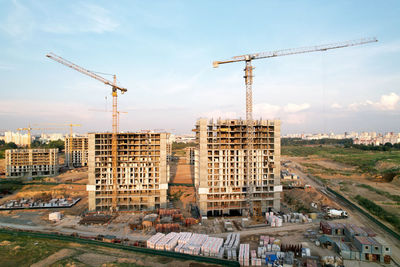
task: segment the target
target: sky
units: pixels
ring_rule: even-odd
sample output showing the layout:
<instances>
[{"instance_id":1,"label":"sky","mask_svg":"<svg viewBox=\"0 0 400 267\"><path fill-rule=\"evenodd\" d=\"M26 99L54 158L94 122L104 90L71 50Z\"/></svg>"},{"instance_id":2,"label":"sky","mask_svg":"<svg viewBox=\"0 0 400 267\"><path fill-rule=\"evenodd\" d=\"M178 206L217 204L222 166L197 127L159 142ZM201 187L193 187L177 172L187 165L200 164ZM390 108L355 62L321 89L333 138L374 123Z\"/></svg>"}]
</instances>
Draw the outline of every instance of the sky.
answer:
<instances>
[{"instance_id":1,"label":"sky","mask_svg":"<svg viewBox=\"0 0 400 267\"><path fill-rule=\"evenodd\" d=\"M15 1L0 0L0 130L11 130L31 124L39 127L67 123L77 123L83 126L74 128L76 132L111 131L111 114L112 106L111 87L49 59L45 55L52 52L89 70L104 73L99 75L111 80L110 74L116 74L120 85L129 90L118 98L119 110L128 113L120 113L120 131L135 131L145 129L161 129L178 134L190 134L198 118L245 118L245 105L244 62L239 62L212 68L212 61L228 59L237 55L340 42L375 36L379 41L375 43L326 51L257 60L253 60L254 72L253 95L254 119L281 119L281 134L355 131L400 132L400 1L222 1L85 1L35 0ZM67 132L68 128L49 131Z\"/></svg>"}]
</instances>

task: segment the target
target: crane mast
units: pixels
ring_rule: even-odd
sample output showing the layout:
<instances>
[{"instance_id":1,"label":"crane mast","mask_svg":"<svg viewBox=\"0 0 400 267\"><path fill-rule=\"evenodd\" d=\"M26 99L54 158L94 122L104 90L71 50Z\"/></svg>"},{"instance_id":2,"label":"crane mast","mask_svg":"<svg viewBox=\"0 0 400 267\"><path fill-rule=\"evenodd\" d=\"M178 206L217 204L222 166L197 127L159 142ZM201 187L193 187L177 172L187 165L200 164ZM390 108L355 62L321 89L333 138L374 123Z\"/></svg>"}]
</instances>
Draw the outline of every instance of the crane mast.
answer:
<instances>
[{"instance_id":1,"label":"crane mast","mask_svg":"<svg viewBox=\"0 0 400 267\"><path fill-rule=\"evenodd\" d=\"M50 53L45 56L64 65L93 78L103 83L112 87L113 106L112 115L112 171L113 181L112 204L111 211L117 211L118 207L118 195L117 185L118 187L117 171L118 157L117 153L118 147L117 136L119 127L118 122L118 113L117 104L118 90L120 90L122 94L128 90L117 85L117 80L116 75L113 75L113 81L110 81L99 75L93 72L79 66L53 53Z\"/></svg>"},{"instance_id":2,"label":"crane mast","mask_svg":"<svg viewBox=\"0 0 400 267\"><path fill-rule=\"evenodd\" d=\"M354 46L361 45L379 41L374 37L372 38L366 38L348 41L322 45L289 49L280 50L235 56L228 60L216 61L213 62L213 67L218 68L220 64L233 63L243 61L245 62L245 72L244 79L245 77L246 95L246 132L247 136L246 143L246 171L245 169L247 183L246 194L246 205L248 212L252 217L253 213L253 188L254 182L253 167L254 134L253 107L252 94L253 72L254 68L251 63L253 59L260 59L291 55L329 50Z\"/></svg>"},{"instance_id":3,"label":"crane mast","mask_svg":"<svg viewBox=\"0 0 400 267\"><path fill-rule=\"evenodd\" d=\"M17 131L27 131L28 137L28 147L30 150L31 146L31 131L34 130L48 130L61 129L59 128L33 128L29 125L28 127L22 128L18 128Z\"/></svg>"}]
</instances>

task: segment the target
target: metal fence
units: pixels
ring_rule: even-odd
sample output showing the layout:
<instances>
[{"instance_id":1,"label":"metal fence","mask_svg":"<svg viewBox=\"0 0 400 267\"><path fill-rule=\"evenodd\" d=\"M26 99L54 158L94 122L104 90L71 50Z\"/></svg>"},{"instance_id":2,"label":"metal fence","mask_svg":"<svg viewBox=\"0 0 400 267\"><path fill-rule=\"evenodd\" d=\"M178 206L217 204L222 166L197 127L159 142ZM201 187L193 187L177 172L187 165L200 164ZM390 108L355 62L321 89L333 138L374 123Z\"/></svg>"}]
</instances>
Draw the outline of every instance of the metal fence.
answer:
<instances>
[{"instance_id":1,"label":"metal fence","mask_svg":"<svg viewBox=\"0 0 400 267\"><path fill-rule=\"evenodd\" d=\"M19 236L27 236L37 238L41 238L57 240L79 243L84 244L94 245L119 249L140 253L162 256L180 259L221 265L226 266L238 267L240 266L239 262L222 259L192 255L180 253L169 251L163 251L140 247L123 245L121 244L110 243L87 239L85 239L73 236L60 235L56 234L25 231L16 230L0 229L0 233L1 233Z\"/></svg>"},{"instance_id":2,"label":"metal fence","mask_svg":"<svg viewBox=\"0 0 400 267\"><path fill-rule=\"evenodd\" d=\"M328 191L329 191L352 207L354 208L372 221L380 227L389 234L393 236L397 239L400 240L400 235L396 232L391 229L375 218L370 214L362 209L334 190L329 187L326 187Z\"/></svg>"}]
</instances>

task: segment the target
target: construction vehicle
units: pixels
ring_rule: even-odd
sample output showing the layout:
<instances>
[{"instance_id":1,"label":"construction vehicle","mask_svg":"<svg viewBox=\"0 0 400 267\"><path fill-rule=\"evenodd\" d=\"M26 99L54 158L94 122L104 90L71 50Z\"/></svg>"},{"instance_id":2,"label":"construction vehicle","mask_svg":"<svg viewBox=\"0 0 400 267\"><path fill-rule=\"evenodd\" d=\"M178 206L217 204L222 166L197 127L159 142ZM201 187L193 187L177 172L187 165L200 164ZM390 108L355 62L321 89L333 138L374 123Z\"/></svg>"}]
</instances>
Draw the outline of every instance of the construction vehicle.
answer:
<instances>
[{"instance_id":1,"label":"construction vehicle","mask_svg":"<svg viewBox=\"0 0 400 267\"><path fill-rule=\"evenodd\" d=\"M253 72L252 60L299 54L329 50L354 46L375 42L377 42L377 38L366 38L363 39L331 44L282 50L280 50L235 56L230 59L221 61L213 61L213 67L216 68L222 64L240 62L245 62L245 76L244 74L246 89L246 119L247 135L246 164L247 190L246 188L247 195L246 199L248 212L249 216L253 216L253 200L252 202L254 180L253 171L253 144L254 136L252 92Z\"/></svg>"},{"instance_id":2,"label":"construction vehicle","mask_svg":"<svg viewBox=\"0 0 400 267\"><path fill-rule=\"evenodd\" d=\"M348 218L348 214L347 211L335 209L328 209L327 212L327 216L332 219L337 218Z\"/></svg>"},{"instance_id":3,"label":"construction vehicle","mask_svg":"<svg viewBox=\"0 0 400 267\"><path fill-rule=\"evenodd\" d=\"M118 93L118 89L122 94L128 91L127 89L117 85L117 80L116 75L113 75L113 81L110 81L99 75L93 72L83 68L53 53L50 53L45 56L51 59L58 62L79 72L86 75L91 77L107 85L111 86L112 90L113 103L112 118L112 178L113 187L112 200L112 204L111 211L117 211L118 207L118 200L117 193L118 195L117 184L117 135L119 131L118 116L117 101Z\"/></svg>"}]
</instances>

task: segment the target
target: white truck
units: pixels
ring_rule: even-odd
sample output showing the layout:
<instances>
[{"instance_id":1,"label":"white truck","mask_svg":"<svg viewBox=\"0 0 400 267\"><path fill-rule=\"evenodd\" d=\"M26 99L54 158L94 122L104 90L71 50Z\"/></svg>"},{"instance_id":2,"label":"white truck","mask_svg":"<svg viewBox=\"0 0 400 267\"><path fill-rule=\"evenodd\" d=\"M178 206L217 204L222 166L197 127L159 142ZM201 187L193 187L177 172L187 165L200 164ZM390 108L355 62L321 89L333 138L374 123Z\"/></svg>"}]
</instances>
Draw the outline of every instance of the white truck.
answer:
<instances>
[{"instance_id":1,"label":"white truck","mask_svg":"<svg viewBox=\"0 0 400 267\"><path fill-rule=\"evenodd\" d=\"M348 215L347 211L334 209L329 209L327 212L328 217L333 218L347 218L348 216Z\"/></svg>"}]
</instances>

